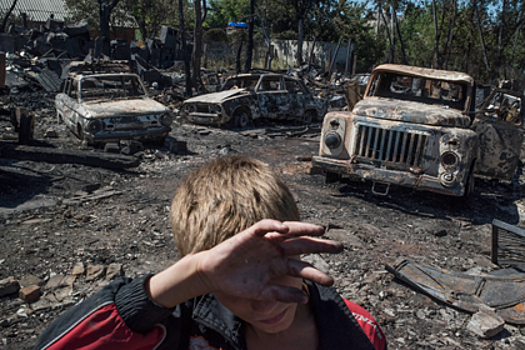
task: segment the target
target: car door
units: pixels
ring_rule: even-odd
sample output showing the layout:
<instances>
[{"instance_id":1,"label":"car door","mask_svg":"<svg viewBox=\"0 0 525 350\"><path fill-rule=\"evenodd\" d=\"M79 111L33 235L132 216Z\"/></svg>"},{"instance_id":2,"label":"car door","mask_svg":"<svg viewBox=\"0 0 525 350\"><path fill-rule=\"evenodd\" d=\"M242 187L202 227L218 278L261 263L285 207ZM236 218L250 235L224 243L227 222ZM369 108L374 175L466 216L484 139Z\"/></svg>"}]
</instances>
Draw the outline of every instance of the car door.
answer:
<instances>
[{"instance_id":1,"label":"car door","mask_svg":"<svg viewBox=\"0 0 525 350\"><path fill-rule=\"evenodd\" d=\"M503 91L495 89L477 113L472 125L472 129L478 134L480 147L475 169L475 174L501 180L508 181L512 181L520 160L521 145L523 141L523 106L524 102L520 95L509 91Z\"/></svg>"},{"instance_id":2,"label":"car door","mask_svg":"<svg viewBox=\"0 0 525 350\"><path fill-rule=\"evenodd\" d=\"M284 88L281 76L275 75L266 75L261 78L256 88L256 92L258 99L262 116L271 119L285 119L294 113L288 97L288 92Z\"/></svg>"},{"instance_id":3,"label":"car door","mask_svg":"<svg viewBox=\"0 0 525 350\"><path fill-rule=\"evenodd\" d=\"M67 126L76 133L77 115L76 111L78 103L78 90L79 84L77 80L71 79L69 86L69 91L65 94L64 101L64 119Z\"/></svg>"}]
</instances>

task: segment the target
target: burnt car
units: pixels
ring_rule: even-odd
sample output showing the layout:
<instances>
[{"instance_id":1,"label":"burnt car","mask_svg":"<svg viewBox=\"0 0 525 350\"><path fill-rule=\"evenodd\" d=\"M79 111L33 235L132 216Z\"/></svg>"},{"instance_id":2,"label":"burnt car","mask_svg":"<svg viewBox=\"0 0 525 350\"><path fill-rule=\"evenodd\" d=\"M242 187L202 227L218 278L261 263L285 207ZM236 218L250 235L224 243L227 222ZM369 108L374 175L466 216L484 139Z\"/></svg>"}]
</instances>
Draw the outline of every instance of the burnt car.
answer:
<instances>
[{"instance_id":1,"label":"burnt car","mask_svg":"<svg viewBox=\"0 0 525 350\"><path fill-rule=\"evenodd\" d=\"M321 137L319 156L312 158L313 166L325 169L328 183L343 174L372 181L372 192L387 195L390 185L397 185L455 196L468 196L474 190L474 175L507 181L511 181L518 165L522 140L522 129L523 111L521 99L515 95L501 93L490 98L484 107L474 114L474 79L463 73L400 65L386 64L378 67L373 71L365 93L364 99L357 103L351 112L332 112L325 116Z\"/></svg>"},{"instance_id":2,"label":"burnt car","mask_svg":"<svg viewBox=\"0 0 525 350\"><path fill-rule=\"evenodd\" d=\"M221 125L226 124L242 128L249 126L253 121L259 118L264 118L272 120L299 120L308 125L313 121L320 121L326 112L327 104L325 100L319 98L315 98L302 81L291 77L277 74L252 73L233 76L226 80L219 92L207 94L191 98L185 101L181 109L181 115L187 118L191 123L211 125Z\"/></svg>"},{"instance_id":3,"label":"burnt car","mask_svg":"<svg viewBox=\"0 0 525 350\"><path fill-rule=\"evenodd\" d=\"M162 143L171 130L172 119L171 112L167 107L149 97L143 84L138 75L128 72L108 73L103 71L99 72L95 70L88 71L71 69L68 73L63 85L62 92L56 95L55 104L58 118L63 120L68 128L80 139L90 144L122 140L138 140Z\"/></svg>"}]
</instances>

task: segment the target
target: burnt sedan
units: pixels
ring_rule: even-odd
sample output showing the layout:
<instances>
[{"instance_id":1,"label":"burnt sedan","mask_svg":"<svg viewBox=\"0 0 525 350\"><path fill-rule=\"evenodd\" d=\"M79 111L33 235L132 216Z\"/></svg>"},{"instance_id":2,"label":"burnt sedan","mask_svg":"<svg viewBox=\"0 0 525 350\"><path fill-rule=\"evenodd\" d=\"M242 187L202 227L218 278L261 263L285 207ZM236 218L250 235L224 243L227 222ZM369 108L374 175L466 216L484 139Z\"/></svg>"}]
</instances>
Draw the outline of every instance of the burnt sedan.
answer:
<instances>
[{"instance_id":1,"label":"burnt sedan","mask_svg":"<svg viewBox=\"0 0 525 350\"><path fill-rule=\"evenodd\" d=\"M80 139L90 144L128 139L132 140L151 141L159 143L164 141L171 129L172 118L169 109L149 97L138 75L130 73L115 73L87 74L70 73L65 80L62 92L56 96L55 101L58 118L63 120L68 128Z\"/></svg>"},{"instance_id":2,"label":"burnt sedan","mask_svg":"<svg viewBox=\"0 0 525 350\"><path fill-rule=\"evenodd\" d=\"M191 122L196 124L217 125L226 124L241 128L248 127L255 119L264 118L272 120L298 120L308 125L313 121L322 120L327 109L327 105L325 100L314 97L302 81L287 76L276 74L253 74L235 75L226 81L219 92L202 95L186 100L182 107L181 114Z\"/></svg>"}]
</instances>

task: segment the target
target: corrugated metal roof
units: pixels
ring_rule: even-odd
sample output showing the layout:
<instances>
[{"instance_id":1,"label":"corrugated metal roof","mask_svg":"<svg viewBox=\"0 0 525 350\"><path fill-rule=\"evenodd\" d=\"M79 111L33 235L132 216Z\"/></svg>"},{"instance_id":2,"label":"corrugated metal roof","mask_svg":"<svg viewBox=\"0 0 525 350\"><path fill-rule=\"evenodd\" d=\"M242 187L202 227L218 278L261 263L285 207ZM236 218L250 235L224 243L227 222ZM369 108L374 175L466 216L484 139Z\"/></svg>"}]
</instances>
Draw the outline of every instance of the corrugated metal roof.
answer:
<instances>
[{"instance_id":1,"label":"corrugated metal roof","mask_svg":"<svg viewBox=\"0 0 525 350\"><path fill-rule=\"evenodd\" d=\"M26 12L29 21L44 22L48 20L51 14L54 14L54 18L60 20L64 20L68 17L69 13L65 5L65 0L18 0L15 8L13 12L16 16ZM12 6L13 0L0 0L0 12L5 13Z\"/></svg>"},{"instance_id":2,"label":"corrugated metal roof","mask_svg":"<svg viewBox=\"0 0 525 350\"><path fill-rule=\"evenodd\" d=\"M29 21L40 22L46 22L52 13L56 19L64 21L70 17L70 13L67 8L65 0L18 0L12 14L18 16L22 13L27 13L27 18ZM117 21L116 26L124 28L139 28L134 18L128 13L126 13L123 21ZM11 7L13 0L0 0L0 13L6 13Z\"/></svg>"}]
</instances>

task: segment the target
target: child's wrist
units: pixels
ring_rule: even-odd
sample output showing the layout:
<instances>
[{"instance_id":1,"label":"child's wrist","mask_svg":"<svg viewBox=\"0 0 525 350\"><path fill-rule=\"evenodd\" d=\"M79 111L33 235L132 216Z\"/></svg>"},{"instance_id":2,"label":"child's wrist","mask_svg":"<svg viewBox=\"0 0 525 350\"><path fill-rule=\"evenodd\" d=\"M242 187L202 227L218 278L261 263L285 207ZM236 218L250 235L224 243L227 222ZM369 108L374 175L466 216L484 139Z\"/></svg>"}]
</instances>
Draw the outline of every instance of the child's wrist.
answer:
<instances>
[{"instance_id":1,"label":"child's wrist","mask_svg":"<svg viewBox=\"0 0 525 350\"><path fill-rule=\"evenodd\" d=\"M151 277L145 285L145 287L151 299L155 302L166 307L171 308L192 298L209 293L207 287L203 282L197 271L197 266L199 259L197 256L192 254L183 258L167 269Z\"/></svg>"}]
</instances>

